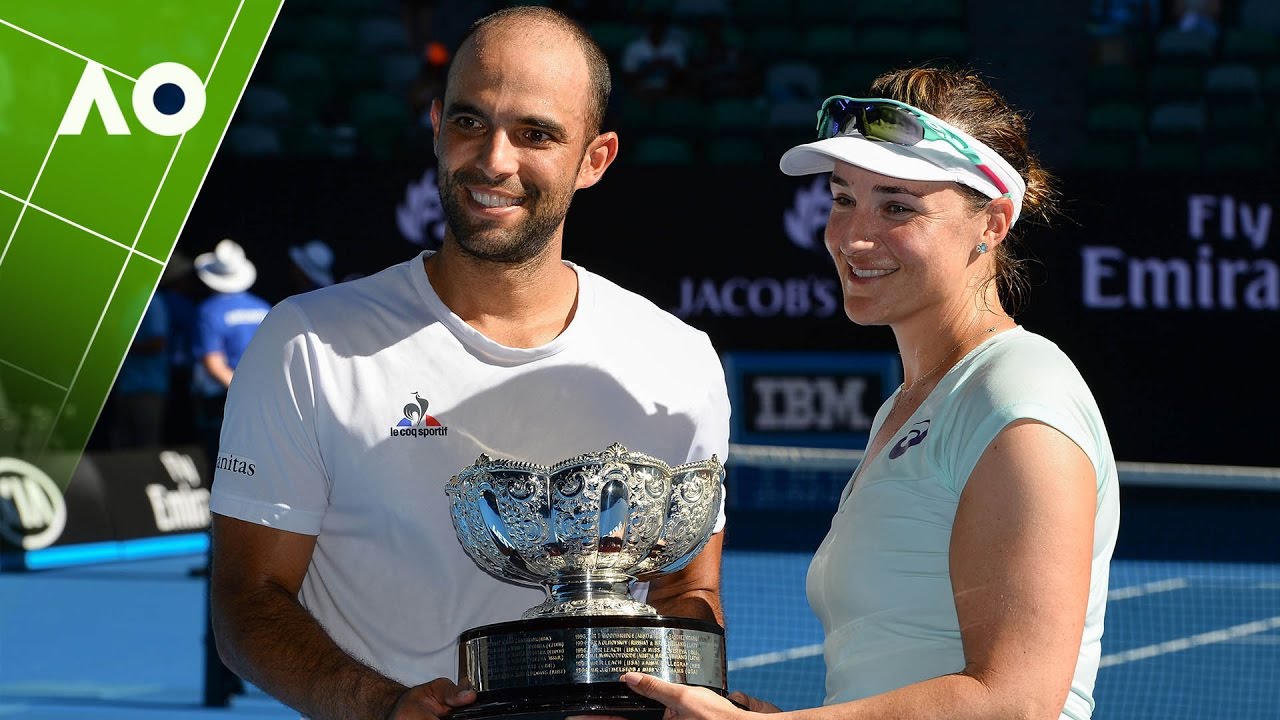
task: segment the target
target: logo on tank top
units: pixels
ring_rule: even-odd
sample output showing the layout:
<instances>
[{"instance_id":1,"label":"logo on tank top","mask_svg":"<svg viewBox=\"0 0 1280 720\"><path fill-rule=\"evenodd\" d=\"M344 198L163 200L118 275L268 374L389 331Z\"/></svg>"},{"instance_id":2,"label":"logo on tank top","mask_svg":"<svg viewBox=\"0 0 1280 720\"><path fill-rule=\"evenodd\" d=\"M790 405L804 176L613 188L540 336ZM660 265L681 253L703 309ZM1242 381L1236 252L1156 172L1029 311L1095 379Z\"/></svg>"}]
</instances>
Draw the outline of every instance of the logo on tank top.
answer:
<instances>
[{"instance_id":1,"label":"logo on tank top","mask_svg":"<svg viewBox=\"0 0 1280 720\"><path fill-rule=\"evenodd\" d=\"M415 400L405 405L402 411L403 416L390 430L390 436L395 437L415 437L446 436L448 428L427 412L429 401L416 392L412 394Z\"/></svg>"},{"instance_id":2,"label":"logo on tank top","mask_svg":"<svg viewBox=\"0 0 1280 720\"><path fill-rule=\"evenodd\" d=\"M903 437L894 445L889 454L889 459L895 459L902 456L911 447L920 444L927 436L930 420L927 419L922 421L915 423L905 436Z\"/></svg>"}]
</instances>

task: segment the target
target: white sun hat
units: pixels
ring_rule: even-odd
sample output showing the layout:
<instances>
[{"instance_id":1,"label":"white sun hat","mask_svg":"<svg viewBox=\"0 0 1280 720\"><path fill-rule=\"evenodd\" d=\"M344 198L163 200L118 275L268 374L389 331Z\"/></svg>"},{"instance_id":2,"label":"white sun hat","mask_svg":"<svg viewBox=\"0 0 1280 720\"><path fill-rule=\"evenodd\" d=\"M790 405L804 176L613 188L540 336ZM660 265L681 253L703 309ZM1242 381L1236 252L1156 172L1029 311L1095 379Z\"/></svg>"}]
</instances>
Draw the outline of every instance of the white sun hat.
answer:
<instances>
[{"instance_id":1,"label":"white sun hat","mask_svg":"<svg viewBox=\"0 0 1280 720\"><path fill-rule=\"evenodd\" d=\"M243 249L239 244L229 239L222 239L215 247L214 251L200 254L195 259L193 264L197 275L202 282L215 291L225 293L235 293L244 291L250 288L256 280L256 269L253 263L247 259Z\"/></svg>"},{"instance_id":2,"label":"white sun hat","mask_svg":"<svg viewBox=\"0 0 1280 720\"><path fill-rule=\"evenodd\" d=\"M291 259L298 267L316 286L323 287L333 284L332 266L334 258L331 248L321 240L314 239L300 246L295 245L289 248L289 255Z\"/></svg>"}]
</instances>

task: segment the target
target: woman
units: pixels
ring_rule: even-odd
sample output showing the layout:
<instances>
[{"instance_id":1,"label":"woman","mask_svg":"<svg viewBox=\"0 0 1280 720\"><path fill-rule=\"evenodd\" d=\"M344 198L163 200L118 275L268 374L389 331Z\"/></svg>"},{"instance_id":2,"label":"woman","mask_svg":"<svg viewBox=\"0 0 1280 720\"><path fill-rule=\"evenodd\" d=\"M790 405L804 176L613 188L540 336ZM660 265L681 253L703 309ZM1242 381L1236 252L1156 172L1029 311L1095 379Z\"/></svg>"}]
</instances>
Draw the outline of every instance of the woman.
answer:
<instances>
[{"instance_id":1,"label":"woman","mask_svg":"<svg viewBox=\"0 0 1280 720\"><path fill-rule=\"evenodd\" d=\"M1024 121L984 80L964 71L916 68L887 73L874 82L870 99L831 98L821 106L818 141L790 149L780 161L789 176L829 172L833 203L824 239L842 283L846 315L858 325L890 325L903 361L904 382L877 412L864 458L849 482L827 536L811 562L807 584L809 602L824 624L828 695L822 708L795 711L799 718L842 720L861 718L1034 718L1082 720L1091 716L1111 558L1119 517L1116 467L1104 425L1092 394L1069 358L1052 342L1018 325L1013 318L1023 282L1012 248L1016 222L1049 217L1052 195L1048 175L1029 152ZM726 717L744 712L714 693L629 672L623 679L637 691L666 704L669 719ZM735 693L732 698L758 711L777 711L776 707Z\"/></svg>"}]
</instances>

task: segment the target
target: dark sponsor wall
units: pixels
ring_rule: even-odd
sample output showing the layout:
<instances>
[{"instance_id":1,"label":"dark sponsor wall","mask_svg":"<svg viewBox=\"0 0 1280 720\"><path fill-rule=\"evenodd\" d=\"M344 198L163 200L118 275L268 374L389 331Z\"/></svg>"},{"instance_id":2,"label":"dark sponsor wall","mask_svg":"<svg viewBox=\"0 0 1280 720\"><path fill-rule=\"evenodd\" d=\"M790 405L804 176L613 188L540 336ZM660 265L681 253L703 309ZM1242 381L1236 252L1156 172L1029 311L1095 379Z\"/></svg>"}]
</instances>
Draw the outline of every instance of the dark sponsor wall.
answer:
<instances>
[{"instance_id":1,"label":"dark sponsor wall","mask_svg":"<svg viewBox=\"0 0 1280 720\"><path fill-rule=\"evenodd\" d=\"M206 458L198 446L177 446L161 448L84 453L67 487L60 489L42 469L20 460L0 457L0 571L34 569L192 552L207 545L209 482Z\"/></svg>"},{"instance_id":2,"label":"dark sponsor wall","mask_svg":"<svg viewBox=\"0 0 1280 720\"><path fill-rule=\"evenodd\" d=\"M1271 228L1278 194L1276 177L1069 174L1061 176L1064 213L1051 228L1028 227L1027 241L1034 287L1020 322L1056 341L1071 355L1097 394L1120 460L1280 466L1275 443L1280 382L1269 346L1280 326L1280 237ZM856 327L844 317L834 271L822 245L821 229L830 202L823 177L789 178L770 167L667 169L618 164L598 186L580 192L566 224L566 256L631 288L708 332L726 358L759 358L758 353L871 353L871 361L896 366L892 336L886 327ZM339 275L370 272L414 256L421 247L439 242L440 214L431 165L411 160L384 165L230 159L218 159L188 222L182 247L194 255L225 236L242 241L261 270L257 291L274 301L288 294L284 269L287 245L320 236L335 245ZM882 368L864 376L880 398L897 384ZM743 388L735 413L768 405L753 388ZM851 380L832 371L828 394L852 397ZM849 424L849 446L860 447L866 436ZM829 446L831 433L817 433L814 444ZM777 437L806 445L803 434ZM873 413L879 397L864 401Z\"/></svg>"}]
</instances>

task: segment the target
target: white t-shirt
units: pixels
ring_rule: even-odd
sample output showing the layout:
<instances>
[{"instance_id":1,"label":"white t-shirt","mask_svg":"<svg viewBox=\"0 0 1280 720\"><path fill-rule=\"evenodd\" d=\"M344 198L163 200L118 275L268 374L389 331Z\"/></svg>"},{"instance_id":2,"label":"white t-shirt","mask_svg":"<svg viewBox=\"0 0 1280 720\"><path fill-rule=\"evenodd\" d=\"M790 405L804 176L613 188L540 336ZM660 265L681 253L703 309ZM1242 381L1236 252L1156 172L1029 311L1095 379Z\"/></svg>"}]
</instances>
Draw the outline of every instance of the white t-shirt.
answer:
<instances>
[{"instance_id":1,"label":"white t-shirt","mask_svg":"<svg viewBox=\"0 0 1280 720\"><path fill-rule=\"evenodd\" d=\"M341 647L393 679L411 686L440 676L457 678L457 634L476 626L513 620L545 598L544 590L500 582L466 556L453 528L444 484L481 455L546 464L620 444L674 465L713 456L727 460L729 405L722 366L705 333L691 328L645 299L577 266L578 306L569 328L548 344L532 349L509 348L491 341L450 312L431 287L421 261L425 254L374 275L295 296L277 305L259 327L230 387L210 505L213 512L318 538L299 598Z\"/></svg>"},{"instance_id":2,"label":"white t-shirt","mask_svg":"<svg viewBox=\"0 0 1280 720\"><path fill-rule=\"evenodd\" d=\"M1098 488L1090 587L1083 638L1063 718L1085 720L1091 716L1112 555L1119 527L1118 475L1108 436L1094 397L1070 359L1053 343L1020 327L992 337L962 359L942 379L891 442L856 474L807 573L808 600L825 627L826 704L847 702L961 670L965 664L949 572L949 545L957 504L972 469L997 433L1018 418L1034 419L1058 429L1082 448L1094 466ZM892 403L892 397L878 412L870 432L874 438Z\"/></svg>"}]
</instances>

